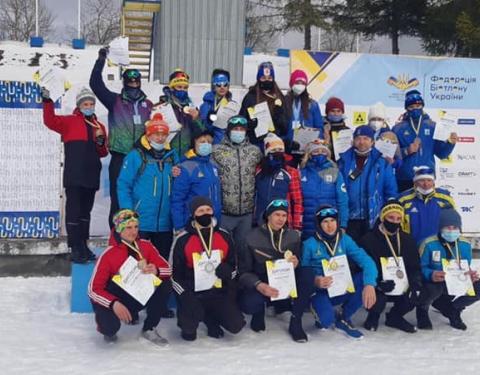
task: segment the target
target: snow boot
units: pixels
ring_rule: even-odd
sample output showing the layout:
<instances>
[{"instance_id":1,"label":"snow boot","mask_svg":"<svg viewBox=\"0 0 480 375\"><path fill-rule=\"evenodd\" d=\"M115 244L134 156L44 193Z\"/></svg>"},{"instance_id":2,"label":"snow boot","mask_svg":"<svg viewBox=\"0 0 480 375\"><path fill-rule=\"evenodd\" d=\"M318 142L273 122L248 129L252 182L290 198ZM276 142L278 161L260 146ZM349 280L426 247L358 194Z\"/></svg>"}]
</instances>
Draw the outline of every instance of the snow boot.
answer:
<instances>
[{"instance_id":1,"label":"snow boot","mask_svg":"<svg viewBox=\"0 0 480 375\"><path fill-rule=\"evenodd\" d=\"M368 314L367 318L364 323L364 328L369 331L377 331L379 323L380 314L376 312L370 311Z\"/></svg>"},{"instance_id":2,"label":"snow boot","mask_svg":"<svg viewBox=\"0 0 480 375\"><path fill-rule=\"evenodd\" d=\"M335 323L335 327L339 330L343 332L349 337L355 339L363 339L364 335L359 330L355 329L355 328L352 323L351 320L345 318L341 316L338 316L336 321Z\"/></svg>"},{"instance_id":3,"label":"snow boot","mask_svg":"<svg viewBox=\"0 0 480 375\"><path fill-rule=\"evenodd\" d=\"M163 309L162 309L160 317L163 318L170 319L175 317L175 312L173 310L167 308Z\"/></svg>"},{"instance_id":4,"label":"snow boot","mask_svg":"<svg viewBox=\"0 0 480 375\"><path fill-rule=\"evenodd\" d=\"M418 329L428 330L432 330L433 328L432 323L429 317L428 311L428 307L427 309L420 308L422 307L417 307L416 312L417 321L417 325Z\"/></svg>"},{"instance_id":5,"label":"snow boot","mask_svg":"<svg viewBox=\"0 0 480 375\"><path fill-rule=\"evenodd\" d=\"M266 328L265 323L265 314L263 310L262 312L253 314L251 319L250 326L253 331L258 332L265 331Z\"/></svg>"},{"instance_id":6,"label":"snow boot","mask_svg":"<svg viewBox=\"0 0 480 375\"><path fill-rule=\"evenodd\" d=\"M300 318L295 318L297 317L292 316L290 320L289 328L289 332L291 336L294 341L300 343L304 343L308 341L308 338L302 327L302 322Z\"/></svg>"},{"instance_id":7,"label":"snow boot","mask_svg":"<svg viewBox=\"0 0 480 375\"><path fill-rule=\"evenodd\" d=\"M456 329L465 331L467 328L466 324L463 321L461 317L461 311L453 308L448 317L451 327L455 328Z\"/></svg>"},{"instance_id":8,"label":"snow boot","mask_svg":"<svg viewBox=\"0 0 480 375\"><path fill-rule=\"evenodd\" d=\"M386 314L386 316L385 325L392 328L395 328L408 333L415 333L416 331L416 327L411 324L403 318L403 316L390 312Z\"/></svg>"},{"instance_id":9,"label":"snow boot","mask_svg":"<svg viewBox=\"0 0 480 375\"><path fill-rule=\"evenodd\" d=\"M108 335L103 335L104 341L108 343L113 343L117 341L118 340L118 336L115 334L110 336Z\"/></svg>"},{"instance_id":10,"label":"snow boot","mask_svg":"<svg viewBox=\"0 0 480 375\"><path fill-rule=\"evenodd\" d=\"M217 324L211 324L207 325L207 335L210 337L214 338L219 339L224 337L224 332L222 328Z\"/></svg>"},{"instance_id":11,"label":"snow boot","mask_svg":"<svg viewBox=\"0 0 480 375\"><path fill-rule=\"evenodd\" d=\"M181 331L181 337L186 341L195 341L197 337L196 332L190 333L186 333L188 332Z\"/></svg>"},{"instance_id":12,"label":"snow boot","mask_svg":"<svg viewBox=\"0 0 480 375\"><path fill-rule=\"evenodd\" d=\"M155 328L146 331L142 331L142 332L141 336L145 339L156 345L161 346L167 346L168 344L168 340L164 338L157 332Z\"/></svg>"},{"instance_id":13,"label":"snow boot","mask_svg":"<svg viewBox=\"0 0 480 375\"><path fill-rule=\"evenodd\" d=\"M88 246L87 243L86 239L84 242L83 251L84 258L88 261L87 262L91 261L95 261L97 258L97 257L91 250Z\"/></svg>"},{"instance_id":14,"label":"snow boot","mask_svg":"<svg viewBox=\"0 0 480 375\"><path fill-rule=\"evenodd\" d=\"M71 261L74 263L79 264L83 264L87 263L87 259L84 254L84 250L83 246L79 245L73 245L71 251Z\"/></svg>"}]
</instances>

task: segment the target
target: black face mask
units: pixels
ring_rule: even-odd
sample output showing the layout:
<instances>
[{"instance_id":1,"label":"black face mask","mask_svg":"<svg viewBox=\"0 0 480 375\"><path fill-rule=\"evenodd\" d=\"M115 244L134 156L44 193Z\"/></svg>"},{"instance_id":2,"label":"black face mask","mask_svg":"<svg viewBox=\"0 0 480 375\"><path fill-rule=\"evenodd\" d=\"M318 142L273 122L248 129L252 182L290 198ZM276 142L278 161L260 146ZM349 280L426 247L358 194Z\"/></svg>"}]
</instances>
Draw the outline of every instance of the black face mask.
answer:
<instances>
[{"instance_id":1,"label":"black face mask","mask_svg":"<svg viewBox=\"0 0 480 375\"><path fill-rule=\"evenodd\" d=\"M128 97L133 100L136 100L140 98L142 94L142 92L140 88L135 88L127 86L126 85L124 89Z\"/></svg>"},{"instance_id":2,"label":"black face mask","mask_svg":"<svg viewBox=\"0 0 480 375\"><path fill-rule=\"evenodd\" d=\"M195 221L200 225L203 227L207 227L208 226L212 223L212 219L213 215L211 214L206 214L199 216L195 216Z\"/></svg>"},{"instance_id":3,"label":"black face mask","mask_svg":"<svg viewBox=\"0 0 480 375\"><path fill-rule=\"evenodd\" d=\"M274 85L273 81L261 81L259 82L259 86L262 90L266 91L269 91L273 89Z\"/></svg>"},{"instance_id":4,"label":"black face mask","mask_svg":"<svg viewBox=\"0 0 480 375\"><path fill-rule=\"evenodd\" d=\"M393 223L386 220L383 223L383 225L385 228L389 233L393 233L398 232L396 231L400 229L400 223Z\"/></svg>"}]
</instances>

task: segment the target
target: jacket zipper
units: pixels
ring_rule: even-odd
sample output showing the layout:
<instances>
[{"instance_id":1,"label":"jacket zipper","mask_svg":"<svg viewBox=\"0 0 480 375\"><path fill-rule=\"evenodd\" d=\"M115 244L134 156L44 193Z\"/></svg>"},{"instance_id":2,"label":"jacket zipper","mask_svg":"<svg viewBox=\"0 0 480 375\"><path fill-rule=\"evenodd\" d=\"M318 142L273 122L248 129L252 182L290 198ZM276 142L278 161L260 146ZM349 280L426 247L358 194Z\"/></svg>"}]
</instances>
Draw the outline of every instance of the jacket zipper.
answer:
<instances>
[{"instance_id":1,"label":"jacket zipper","mask_svg":"<svg viewBox=\"0 0 480 375\"><path fill-rule=\"evenodd\" d=\"M237 154L239 169L238 173L239 183L239 214L242 215L242 188L241 169L241 165L240 150L241 149L237 148Z\"/></svg>"}]
</instances>

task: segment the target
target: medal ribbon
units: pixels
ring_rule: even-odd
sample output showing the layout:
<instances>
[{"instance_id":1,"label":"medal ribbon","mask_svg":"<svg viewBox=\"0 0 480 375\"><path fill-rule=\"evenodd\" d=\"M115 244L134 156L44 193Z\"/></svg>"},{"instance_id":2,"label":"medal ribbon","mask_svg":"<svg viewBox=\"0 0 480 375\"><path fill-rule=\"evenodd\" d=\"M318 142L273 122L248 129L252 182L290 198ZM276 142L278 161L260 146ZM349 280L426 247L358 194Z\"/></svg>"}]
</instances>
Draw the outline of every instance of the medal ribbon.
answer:
<instances>
[{"instance_id":1,"label":"medal ribbon","mask_svg":"<svg viewBox=\"0 0 480 375\"><path fill-rule=\"evenodd\" d=\"M446 247L450 253L452 257L453 257L456 259L459 269L461 269L461 263L460 254L459 252L457 240L455 240L455 244L456 256L453 252L449 244L447 243L445 243Z\"/></svg>"},{"instance_id":2,"label":"medal ribbon","mask_svg":"<svg viewBox=\"0 0 480 375\"><path fill-rule=\"evenodd\" d=\"M89 125L93 127L93 128L100 129L100 126L98 122L94 119L93 122L90 121L85 118L84 121Z\"/></svg>"},{"instance_id":3,"label":"medal ribbon","mask_svg":"<svg viewBox=\"0 0 480 375\"><path fill-rule=\"evenodd\" d=\"M139 249L135 241L132 243L134 244L133 246L124 240L122 238L121 242L126 245L126 246L132 250L139 256L140 260L144 259L144 258Z\"/></svg>"},{"instance_id":4,"label":"medal ribbon","mask_svg":"<svg viewBox=\"0 0 480 375\"><path fill-rule=\"evenodd\" d=\"M212 247L213 231L213 227L214 226L210 225L210 233L208 247L199 228L199 226L196 222L195 225L195 226L197 233L198 234L203 247L207 255L207 258L210 259L212 254Z\"/></svg>"},{"instance_id":5,"label":"medal ribbon","mask_svg":"<svg viewBox=\"0 0 480 375\"><path fill-rule=\"evenodd\" d=\"M273 231L269 225L267 223L267 226L269 230L271 242L274 249L279 252L282 253L281 246L283 234L283 227L280 231L278 246L278 248L275 244Z\"/></svg>"},{"instance_id":6,"label":"medal ribbon","mask_svg":"<svg viewBox=\"0 0 480 375\"><path fill-rule=\"evenodd\" d=\"M322 241L326 247L332 258L333 257L334 257L337 250L338 244L339 242L340 232L337 232L336 238L335 240L335 244L333 250L331 247L328 243L328 242L322 239Z\"/></svg>"},{"instance_id":7,"label":"medal ribbon","mask_svg":"<svg viewBox=\"0 0 480 375\"><path fill-rule=\"evenodd\" d=\"M398 258L401 254L401 247L400 236L399 231L397 231L396 236L397 241L398 257L397 255L388 235L382 229L382 232L384 235L389 248L394 258L397 267L399 267L399 262Z\"/></svg>"},{"instance_id":8,"label":"medal ribbon","mask_svg":"<svg viewBox=\"0 0 480 375\"><path fill-rule=\"evenodd\" d=\"M410 116L410 123L416 135L418 136L420 131L422 120L423 115L421 116L420 117L417 126L414 125L413 120Z\"/></svg>"}]
</instances>

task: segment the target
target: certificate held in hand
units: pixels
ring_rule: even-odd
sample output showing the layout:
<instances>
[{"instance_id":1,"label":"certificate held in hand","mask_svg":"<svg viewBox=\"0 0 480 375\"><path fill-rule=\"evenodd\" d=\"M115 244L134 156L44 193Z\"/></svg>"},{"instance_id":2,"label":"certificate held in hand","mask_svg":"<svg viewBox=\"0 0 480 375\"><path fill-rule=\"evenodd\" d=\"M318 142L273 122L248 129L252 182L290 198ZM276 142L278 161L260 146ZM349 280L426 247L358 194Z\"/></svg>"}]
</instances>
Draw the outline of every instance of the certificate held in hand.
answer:
<instances>
[{"instance_id":1,"label":"certificate held in hand","mask_svg":"<svg viewBox=\"0 0 480 375\"><path fill-rule=\"evenodd\" d=\"M457 260L453 259L452 260L442 259L442 266L445 273L445 280L448 294L452 296L462 296L466 295L470 296L474 296L476 295L470 275L468 273L470 269L467 260L462 259L459 264Z\"/></svg>"},{"instance_id":2,"label":"certificate held in hand","mask_svg":"<svg viewBox=\"0 0 480 375\"><path fill-rule=\"evenodd\" d=\"M325 259L322 260L322 265L325 277L332 277L332 282L331 286L327 289L330 298L331 298L343 295L347 293L354 293L355 290L348 262L346 255L342 255L338 256L332 257L329 260Z\"/></svg>"},{"instance_id":3,"label":"certificate held in hand","mask_svg":"<svg viewBox=\"0 0 480 375\"><path fill-rule=\"evenodd\" d=\"M381 257L380 260L382 269L383 281L393 280L395 284L395 288L390 292L384 294L388 295L395 296L403 295L409 288L409 284L404 262L403 257L399 256L397 260L393 257Z\"/></svg>"},{"instance_id":4,"label":"certificate held in hand","mask_svg":"<svg viewBox=\"0 0 480 375\"><path fill-rule=\"evenodd\" d=\"M212 288L222 288L222 281L216 275L215 271L218 266L221 262L222 256L222 250L212 250L210 258L205 251L200 254L198 253L193 253L194 276L195 292L203 291L208 290Z\"/></svg>"},{"instance_id":5,"label":"certificate held in hand","mask_svg":"<svg viewBox=\"0 0 480 375\"><path fill-rule=\"evenodd\" d=\"M269 286L278 290L279 291L278 298L271 297L271 301L281 300L289 298L297 298L297 292L295 276L293 264L285 259L281 259L274 261L267 261L266 264L267 271L268 281Z\"/></svg>"}]
</instances>

